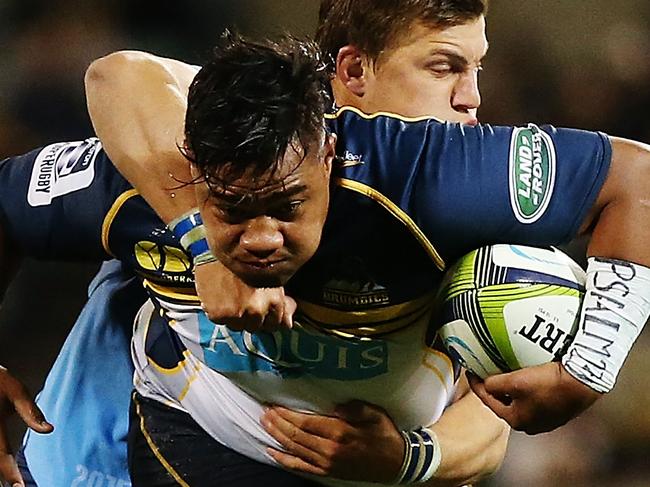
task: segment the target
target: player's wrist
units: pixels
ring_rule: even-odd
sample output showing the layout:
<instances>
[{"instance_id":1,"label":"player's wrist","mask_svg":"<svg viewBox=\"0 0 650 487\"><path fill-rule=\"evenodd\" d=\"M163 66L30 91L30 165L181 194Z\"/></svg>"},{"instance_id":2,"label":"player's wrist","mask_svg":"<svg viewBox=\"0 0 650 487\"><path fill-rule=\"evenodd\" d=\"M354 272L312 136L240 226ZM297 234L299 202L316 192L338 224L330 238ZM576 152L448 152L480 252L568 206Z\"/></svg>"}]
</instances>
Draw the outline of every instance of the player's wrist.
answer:
<instances>
[{"instance_id":1,"label":"player's wrist","mask_svg":"<svg viewBox=\"0 0 650 487\"><path fill-rule=\"evenodd\" d=\"M192 256L194 267L204 264L217 261L209 246L204 225L198 208L192 208L192 209L173 220L167 225L181 246Z\"/></svg>"},{"instance_id":2,"label":"player's wrist","mask_svg":"<svg viewBox=\"0 0 650 487\"><path fill-rule=\"evenodd\" d=\"M442 459L441 448L436 434L430 428L420 428L413 430L404 430L400 432L404 441L404 457L399 473L393 484L400 485L426 482L434 476L438 469Z\"/></svg>"},{"instance_id":3,"label":"player's wrist","mask_svg":"<svg viewBox=\"0 0 650 487\"><path fill-rule=\"evenodd\" d=\"M591 257L588 262L586 292L583 303L577 332L573 341L562 358L564 369L574 378L598 393L607 393L613 389L616 379L631 348L650 315L650 268L629 262L620 260Z\"/></svg>"}]
</instances>

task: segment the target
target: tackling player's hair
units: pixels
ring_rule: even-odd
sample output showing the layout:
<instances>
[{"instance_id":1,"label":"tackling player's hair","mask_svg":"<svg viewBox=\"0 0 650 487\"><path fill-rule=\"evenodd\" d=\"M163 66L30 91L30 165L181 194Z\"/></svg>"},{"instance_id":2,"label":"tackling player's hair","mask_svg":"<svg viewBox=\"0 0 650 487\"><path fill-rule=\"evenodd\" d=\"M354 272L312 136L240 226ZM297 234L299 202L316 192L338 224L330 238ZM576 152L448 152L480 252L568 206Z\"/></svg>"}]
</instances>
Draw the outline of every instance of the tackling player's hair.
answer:
<instances>
[{"instance_id":1,"label":"tackling player's hair","mask_svg":"<svg viewBox=\"0 0 650 487\"><path fill-rule=\"evenodd\" d=\"M288 148L293 148L304 158L310 150L319 150L324 140L324 113L330 108L329 89L329 77L316 43L285 37L278 42L264 41L257 42L226 32L212 52L211 58L197 74L189 89L185 126L185 145L182 149L183 155L191 161L210 186L231 184L245 174L254 178L266 175L272 178Z\"/></svg>"},{"instance_id":2,"label":"tackling player's hair","mask_svg":"<svg viewBox=\"0 0 650 487\"><path fill-rule=\"evenodd\" d=\"M487 13L488 0L321 0L316 40L328 60L328 68L333 74L339 49L347 45L353 45L361 50L376 64L383 52L395 46L401 37L406 34L416 21L432 28L444 28L467 23Z\"/></svg>"}]
</instances>

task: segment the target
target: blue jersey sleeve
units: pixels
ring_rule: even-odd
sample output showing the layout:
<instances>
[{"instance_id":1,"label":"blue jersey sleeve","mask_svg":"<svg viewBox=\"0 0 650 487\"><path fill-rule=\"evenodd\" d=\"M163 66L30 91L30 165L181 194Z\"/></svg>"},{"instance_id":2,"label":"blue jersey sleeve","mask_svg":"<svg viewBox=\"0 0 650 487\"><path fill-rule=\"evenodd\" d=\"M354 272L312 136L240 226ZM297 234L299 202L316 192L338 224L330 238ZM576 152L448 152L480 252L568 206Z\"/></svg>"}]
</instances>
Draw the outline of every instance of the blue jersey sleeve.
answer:
<instances>
[{"instance_id":1,"label":"blue jersey sleeve","mask_svg":"<svg viewBox=\"0 0 650 487\"><path fill-rule=\"evenodd\" d=\"M387 206L419 231L443 254L451 258L483 245L500 242L544 245L564 243L574 237L594 202L606 177L611 157L609 137L599 133L532 125L521 127L464 126L444 123L431 119L407 120L385 115L368 116L351 109L344 109L331 119L331 129L338 134L337 152L343 159L336 175L345 186L367 194Z\"/></svg>"},{"instance_id":2,"label":"blue jersey sleeve","mask_svg":"<svg viewBox=\"0 0 650 487\"><path fill-rule=\"evenodd\" d=\"M0 216L3 229L9 240L24 254L38 258L46 258L70 260L95 260L109 257L102 244L102 229L105 218L120 195L131 187L119 174L105 154L98 139L93 138L83 141L52 144L23 155L6 159L0 163Z\"/></svg>"}]
</instances>

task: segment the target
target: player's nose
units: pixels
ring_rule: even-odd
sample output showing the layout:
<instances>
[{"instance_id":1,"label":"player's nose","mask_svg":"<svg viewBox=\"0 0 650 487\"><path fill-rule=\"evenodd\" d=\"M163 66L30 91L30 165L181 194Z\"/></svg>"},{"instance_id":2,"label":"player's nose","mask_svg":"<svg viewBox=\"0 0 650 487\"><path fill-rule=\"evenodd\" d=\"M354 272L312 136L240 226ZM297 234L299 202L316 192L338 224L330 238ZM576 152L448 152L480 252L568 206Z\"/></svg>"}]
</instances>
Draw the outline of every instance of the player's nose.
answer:
<instances>
[{"instance_id":1,"label":"player's nose","mask_svg":"<svg viewBox=\"0 0 650 487\"><path fill-rule=\"evenodd\" d=\"M248 253L258 259L265 259L271 256L275 252L283 247L284 243L284 239L280 229L279 223L274 218L267 216L260 216L249 221L240 237L240 246Z\"/></svg>"},{"instance_id":2,"label":"player's nose","mask_svg":"<svg viewBox=\"0 0 650 487\"><path fill-rule=\"evenodd\" d=\"M462 113L467 113L472 114L474 118L479 107L481 103L481 99L478 81L478 71L472 70L462 74L459 78L454 88L452 96L452 105L455 110Z\"/></svg>"}]
</instances>

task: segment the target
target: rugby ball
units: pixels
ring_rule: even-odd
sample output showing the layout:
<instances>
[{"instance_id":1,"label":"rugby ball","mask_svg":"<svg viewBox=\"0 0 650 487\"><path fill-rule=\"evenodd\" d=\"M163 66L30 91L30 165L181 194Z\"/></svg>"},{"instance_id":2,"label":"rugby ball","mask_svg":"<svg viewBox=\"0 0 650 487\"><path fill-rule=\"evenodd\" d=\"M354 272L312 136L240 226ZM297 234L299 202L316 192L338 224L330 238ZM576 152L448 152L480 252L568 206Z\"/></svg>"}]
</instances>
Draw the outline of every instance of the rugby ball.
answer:
<instances>
[{"instance_id":1,"label":"rugby ball","mask_svg":"<svg viewBox=\"0 0 650 487\"><path fill-rule=\"evenodd\" d=\"M538 365L559 359L575 335L583 295L586 275L582 268L567 255L556 248L542 248L519 245L499 244L480 248L462 257L447 273L441 287L439 297L441 326L439 334L449 354L463 366L481 378L530 366Z\"/></svg>"}]
</instances>

